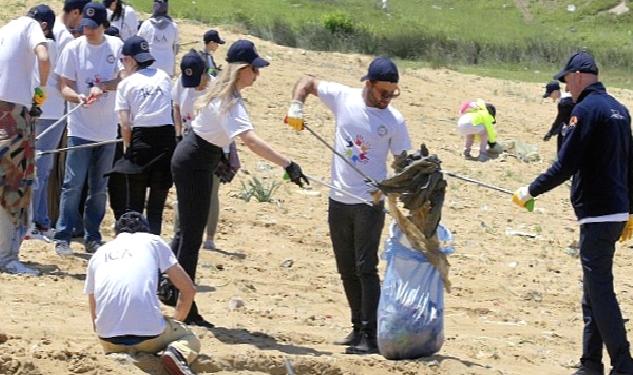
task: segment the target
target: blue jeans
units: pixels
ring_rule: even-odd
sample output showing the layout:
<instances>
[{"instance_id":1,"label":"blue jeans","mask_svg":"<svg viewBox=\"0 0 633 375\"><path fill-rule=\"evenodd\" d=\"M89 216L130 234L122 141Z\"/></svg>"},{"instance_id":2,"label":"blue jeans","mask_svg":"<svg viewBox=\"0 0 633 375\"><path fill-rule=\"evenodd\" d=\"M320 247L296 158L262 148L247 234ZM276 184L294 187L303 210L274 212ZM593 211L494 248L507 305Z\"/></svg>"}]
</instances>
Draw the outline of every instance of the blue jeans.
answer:
<instances>
[{"instance_id":1,"label":"blue jeans","mask_svg":"<svg viewBox=\"0 0 633 375\"><path fill-rule=\"evenodd\" d=\"M36 183L34 186L32 198L32 221L40 228L49 228L51 225L48 213L48 180L54 164L55 154L39 155L36 154L35 158L36 168ZM65 120L63 123L59 124L53 129L46 133L44 137L36 141L36 150L41 151L57 149L65 128ZM36 125L36 134L38 136L52 125L57 120L49 120L39 119Z\"/></svg>"},{"instance_id":2,"label":"blue jeans","mask_svg":"<svg viewBox=\"0 0 633 375\"><path fill-rule=\"evenodd\" d=\"M84 218L85 233L84 237L85 241L101 241L101 235L99 229L105 213L106 203L106 190L108 178L103 175L112 169L115 146L114 143L97 147L68 151L66 158L65 173L60 202L60 215L57 222L55 240L71 241L74 228L80 223L79 206L84 183L88 183L88 195L85 203ZM70 136L67 143L70 147L94 142L77 137Z\"/></svg>"},{"instance_id":3,"label":"blue jeans","mask_svg":"<svg viewBox=\"0 0 633 375\"><path fill-rule=\"evenodd\" d=\"M582 224L580 230L580 256L583 273L583 289L582 308L584 325L583 336L583 354L581 360L583 367L589 368L602 372L603 368L602 360L603 344L607 348L611 361L612 373L625 374L633 374L633 361L630 355L626 331L614 290L612 269L615 244L625 224L624 222L605 222L603 223L590 223Z\"/></svg>"}]
</instances>

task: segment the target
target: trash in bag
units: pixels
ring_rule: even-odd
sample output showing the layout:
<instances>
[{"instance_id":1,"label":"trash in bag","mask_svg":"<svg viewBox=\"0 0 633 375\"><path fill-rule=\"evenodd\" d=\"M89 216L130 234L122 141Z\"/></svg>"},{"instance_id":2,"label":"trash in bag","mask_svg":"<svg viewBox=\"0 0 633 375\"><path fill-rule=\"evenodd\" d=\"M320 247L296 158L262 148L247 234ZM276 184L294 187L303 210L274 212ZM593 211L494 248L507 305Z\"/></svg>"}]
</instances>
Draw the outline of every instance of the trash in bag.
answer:
<instances>
[{"instance_id":1,"label":"trash in bag","mask_svg":"<svg viewBox=\"0 0 633 375\"><path fill-rule=\"evenodd\" d=\"M377 340L380 353L389 360L412 359L429 356L439 351L444 343L444 284L440 273L421 252L413 248L396 223L391 226L390 237L386 242L383 257L387 263L378 309L378 325ZM448 229L439 224L437 232L441 252L445 255L452 253L452 235Z\"/></svg>"}]
</instances>

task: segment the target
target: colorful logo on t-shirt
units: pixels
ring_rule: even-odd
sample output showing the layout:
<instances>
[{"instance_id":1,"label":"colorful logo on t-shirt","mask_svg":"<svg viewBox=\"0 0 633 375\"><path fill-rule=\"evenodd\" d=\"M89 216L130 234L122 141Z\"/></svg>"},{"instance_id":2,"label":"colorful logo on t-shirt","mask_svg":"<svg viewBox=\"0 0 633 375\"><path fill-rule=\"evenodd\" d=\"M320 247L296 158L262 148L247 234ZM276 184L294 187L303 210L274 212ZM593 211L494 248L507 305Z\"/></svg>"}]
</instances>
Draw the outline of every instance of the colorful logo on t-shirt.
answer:
<instances>
[{"instance_id":1,"label":"colorful logo on t-shirt","mask_svg":"<svg viewBox=\"0 0 633 375\"><path fill-rule=\"evenodd\" d=\"M369 160L368 156L368 152L371 147L371 145L365 142L364 138L360 135L356 135L355 139L347 138L345 141L345 148L346 146L345 154L352 162L356 163L360 162L363 163L367 163Z\"/></svg>"}]
</instances>

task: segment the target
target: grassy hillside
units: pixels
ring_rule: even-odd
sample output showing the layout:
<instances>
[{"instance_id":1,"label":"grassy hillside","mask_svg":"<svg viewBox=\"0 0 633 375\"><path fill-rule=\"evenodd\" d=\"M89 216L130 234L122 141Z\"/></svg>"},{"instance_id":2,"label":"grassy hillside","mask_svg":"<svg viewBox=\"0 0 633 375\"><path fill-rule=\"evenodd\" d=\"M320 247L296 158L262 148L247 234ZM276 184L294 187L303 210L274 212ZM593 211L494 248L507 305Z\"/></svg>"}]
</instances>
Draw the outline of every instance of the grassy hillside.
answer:
<instances>
[{"instance_id":1,"label":"grassy hillside","mask_svg":"<svg viewBox=\"0 0 633 375\"><path fill-rule=\"evenodd\" d=\"M240 24L250 33L289 46L314 49L351 51L372 54L385 54L411 60L424 61L435 67L447 66L454 68L484 69L494 75L509 75L537 81L547 80L572 51L582 48L592 51L607 74L606 78L626 87L630 86L633 67L633 16L631 12L618 16L605 11L618 4L621 0L576 0L572 1L544 0L389 0L387 9L383 9L381 0L256 0L250 1L170 0L173 15L215 24ZM136 8L148 11L151 7L151 0L130 0ZM567 10L570 3L575 4L575 12Z\"/></svg>"}]
</instances>

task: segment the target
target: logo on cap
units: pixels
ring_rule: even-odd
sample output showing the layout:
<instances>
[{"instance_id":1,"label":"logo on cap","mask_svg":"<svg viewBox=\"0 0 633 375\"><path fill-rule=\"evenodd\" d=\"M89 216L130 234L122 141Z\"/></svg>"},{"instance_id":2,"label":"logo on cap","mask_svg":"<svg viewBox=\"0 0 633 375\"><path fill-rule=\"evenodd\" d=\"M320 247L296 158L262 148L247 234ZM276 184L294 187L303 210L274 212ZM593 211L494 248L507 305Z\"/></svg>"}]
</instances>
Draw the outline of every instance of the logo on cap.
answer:
<instances>
[{"instance_id":1,"label":"logo on cap","mask_svg":"<svg viewBox=\"0 0 633 375\"><path fill-rule=\"evenodd\" d=\"M191 68L187 68L186 70L185 68L184 74L187 76L192 76L193 74L193 70Z\"/></svg>"},{"instance_id":2,"label":"logo on cap","mask_svg":"<svg viewBox=\"0 0 633 375\"><path fill-rule=\"evenodd\" d=\"M95 14L95 9L93 8L88 8L86 11L86 15L89 17L93 17Z\"/></svg>"},{"instance_id":3,"label":"logo on cap","mask_svg":"<svg viewBox=\"0 0 633 375\"><path fill-rule=\"evenodd\" d=\"M143 51L147 51L149 50L149 46L147 42L141 42L140 46Z\"/></svg>"}]
</instances>

